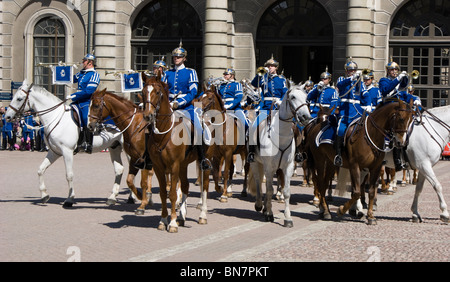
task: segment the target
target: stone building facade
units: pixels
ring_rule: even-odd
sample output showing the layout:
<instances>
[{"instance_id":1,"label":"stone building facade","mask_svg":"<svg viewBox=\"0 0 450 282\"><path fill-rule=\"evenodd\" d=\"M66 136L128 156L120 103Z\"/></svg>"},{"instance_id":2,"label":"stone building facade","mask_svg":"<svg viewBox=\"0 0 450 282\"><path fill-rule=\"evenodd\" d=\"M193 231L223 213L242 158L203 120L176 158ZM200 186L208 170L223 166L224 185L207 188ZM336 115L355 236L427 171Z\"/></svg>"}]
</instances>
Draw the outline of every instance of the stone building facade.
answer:
<instances>
[{"instance_id":1,"label":"stone building facade","mask_svg":"<svg viewBox=\"0 0 450 282\"><path fill-rule=\"evenodd\" d=\"M196 69L202 81L210 76L219 77L227 66L236 68L237 80L254 77L256 69L272 56L281 63L280 69L284 75L298 83L311 77L313 81L318 82L319 76L326 68L332 73L334 82L344 73L343 66L350 56L362 68L374 69L376 80L385 75L385 66L391 57L410 73L414 68L421 72L419 79L413 82L424 106L432 107L450 104L449 91L450 1L408 0L178 0L71 0L50 1L3 0L0 5L0 92L11 92L11 81L20 82L26 78L46 87L61 97L74 91L70 87L49 85L49 70L36 64L62 61L67 62L79 62L85 53L95 50L97 66L101 76L101 87L119 93L121 89L119 80L114 75L106 75L107 71L141 70L151 68L152 62L163 57L171 64L171 52L182 40L183 46L188 52L187 66Z\"/></svg>"}]
</instances>

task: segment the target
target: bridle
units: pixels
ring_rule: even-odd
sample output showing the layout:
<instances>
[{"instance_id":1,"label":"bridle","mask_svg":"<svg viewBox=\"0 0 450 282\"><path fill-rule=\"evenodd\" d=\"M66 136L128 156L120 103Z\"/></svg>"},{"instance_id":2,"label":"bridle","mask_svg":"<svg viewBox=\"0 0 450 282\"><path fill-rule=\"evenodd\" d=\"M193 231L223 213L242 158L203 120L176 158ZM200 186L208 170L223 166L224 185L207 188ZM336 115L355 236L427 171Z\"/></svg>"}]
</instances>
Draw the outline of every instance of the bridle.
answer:
<instances>
[{"instance_id":1,"label":"bridle","mask_svg":"<svg viewBox=\"0 0 450 282\"><path fill-rule=\"evenodd\" d=\"M154 133L159 135L163 135L171 131L174 126L175 122L175 117L174 112L170 106L171 113L169 114L163 114L159 113L161 107L161 103L163 95L164 95L163 91L159 90L158 92L157 87L154 87L154 83L152 83L145 86L147 87L152 85L152 90L148 92L146 99L144 101L144 110L146 106L146 104L148 104L155 108L155 112L150 114L151 120L150 118L150 123L154 124L153 125L153 131ZM160 132L156 125L157 116L172 117L172 123L168 130L164 131L165 132ZM158 97L156 104L151 101L151 94L154 90L157 93Z\"/></svg>"},{"instance_id":2,"label":"bridle","mask_svg":"<svg viewBox=\"0 0 450 282\"><path fill-rule=\"evenodd\" d=\"M21 114L22 116L25 107L27 103L29 103L29 97L32 86L33 88L33 84L32 82L28 89L28 91L26 91L21 88L20 90L26 94L25 100L22 104L19 109L18 109L11 105L9 105L9 109L10 108L15 111L16 115L20 116ZM29 104L27 105L30 106Z\"/></svg>"},{"instance_id":3,"label":"bridle","mask_svg":"<svg viewBox=\"0 0 450 282\"><path fill-rule=\"evenodd\" d=\"M97 121L97 125L100 123L104 123L118 118L122 116L131 112L133 110L129 110L116 116L108 118L109 119L104 120L103 117L99 117L92 114L91 115L91 111L89 111L89 117ZM100 98L96 97L95 99L100 99L100 104L98 112L101 115L103 112L103 106L109 112L107 113L111 113L111 111L108 107L104 100L103 94ZM123 120L121 123L124 123L126 120L131 119L129 123L120 133L123 133L130 127L134 120L137 110L138 109L134 108L134 113L130 116ZM115 126L118 126L117 122ZM94 100L94 98L91 99Z\"/></svg>"},{"instance_id":4,"label":"bridle","mask_svg":"<svg viewBox=\"0 0 450 282\"><path fill-rule=\"evenodd\" d=\"M302 104L295 108L289 95L289 93L286 93L286 95L288 95L287 99L286 108L287 110L289 106L289 108L294 119L295 123L299 124L303 124L303 122L299 121L297 118L297 113L303 106L309 107L309 103L306 102ZM282 119L280 118L281 121L290 122L292 122L292 118Z\"/></svg>"}]
</instances>

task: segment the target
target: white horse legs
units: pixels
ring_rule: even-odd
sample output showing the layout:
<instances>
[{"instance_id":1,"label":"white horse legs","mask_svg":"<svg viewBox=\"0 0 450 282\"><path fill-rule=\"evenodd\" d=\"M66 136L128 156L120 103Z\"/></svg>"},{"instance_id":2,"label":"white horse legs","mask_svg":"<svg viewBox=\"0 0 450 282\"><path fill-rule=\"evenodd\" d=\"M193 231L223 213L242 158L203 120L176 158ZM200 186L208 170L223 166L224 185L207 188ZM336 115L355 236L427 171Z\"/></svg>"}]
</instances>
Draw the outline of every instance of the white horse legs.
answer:
<instances>
[{"instance_id":1,"label":"white horse legs","mask_svg":"<svg viewBox=\"0 0 450 282\"><path fill-rule=\"evenodd\" d=\"M425 180L426 178L430 182L438 197L440 205L441 212L440 219L444 222L449 222L449 218L450 218L446 203L443 196L442 190L442 186L436 177L433 170L430 165L430 167L426 167L422 170L419 171L418 179L417 181L413 203L411 207L411 211L413 212L413 217L412 215L413 222L422 222L422 218L418 212L418 200L423 188Z\"/></svg>"}]
</instances>

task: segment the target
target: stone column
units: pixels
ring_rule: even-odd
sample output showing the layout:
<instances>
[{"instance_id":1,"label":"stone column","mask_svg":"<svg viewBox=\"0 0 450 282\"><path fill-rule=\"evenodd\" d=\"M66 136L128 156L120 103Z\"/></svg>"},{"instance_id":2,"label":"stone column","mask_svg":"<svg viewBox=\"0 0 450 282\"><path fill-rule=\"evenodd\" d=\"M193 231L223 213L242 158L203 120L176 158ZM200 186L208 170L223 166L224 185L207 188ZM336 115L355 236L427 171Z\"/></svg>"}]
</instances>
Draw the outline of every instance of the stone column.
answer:
<instances>
[{"instance_id":1,"label":"stone column","mask_svg":"<svg viewBox=\"0 0 450 282\"><path fill-rule=\"evenodd\" d=\"M228 50L227 46L228 42L228 37L227 33L228 29L227 21L228 17L228 0L206 0L205 26L204 45L204 59L203 63L204 69L204 79L208 78L209 76L218 77L222 76L224 68L228 67Z\"/></svg>"},{"instance_id":2,"label":"stone column","mask_svg":"<svg viewBox=\"0 0 450 282\"><path fill-rule=\"evenodd\" d=\"M355 0L348 0L348 11L347 42L346 46L347 50L347 58L351 56L358 65L359 69L372 68L373 46L373 34L371 20L372 22L372 12L367 5L367 1Z\"/></svg>"},{"instance_id":3,"label":"stone column","mask_svg":"<svg viewBox=\"0 0 450 282\"><path fill-rule=\"evenodd\" d=\"M102 0L95 2L95 19L93 31L94 38L93 39L93 45L92 49L94 49L97 60L97 70L102 78L98 89L106 88L110 91L117 92L121 92L120 81L115 76L111 75L106 76L105 71L120 71L124 70L117 66L116 33L116 1Z\"/></svg>"}]
</instances>

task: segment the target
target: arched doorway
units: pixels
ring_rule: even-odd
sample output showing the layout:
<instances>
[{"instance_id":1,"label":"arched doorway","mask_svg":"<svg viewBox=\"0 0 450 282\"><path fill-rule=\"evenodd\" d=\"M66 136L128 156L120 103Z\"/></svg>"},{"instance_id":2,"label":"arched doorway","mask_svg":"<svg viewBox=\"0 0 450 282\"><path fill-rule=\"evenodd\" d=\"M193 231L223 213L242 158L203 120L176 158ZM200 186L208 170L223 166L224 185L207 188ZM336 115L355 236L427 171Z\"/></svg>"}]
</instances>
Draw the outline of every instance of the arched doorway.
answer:
<instances>
[{"instance_id":1,"label":"arched doorway","mask_svg":"<svg viewBox=\"0 0 450 282\"><path fill-rule=\"evenodd\" d=\"M132 25L132 36L131 40L132 54L132 65L135 70L140 70L151 69L154 61L159 60L164 56L166 62L169 66L172 64L171 51L179 45L180 39L182 39L183 46L188 52L188 57L187 66L196 70L200 78L202 75L202 51L203 31L201 22L199 16L192 6L183 0L156 0L151 2L142 9L136 17Z\"/></svg>"},{"instance_id":2,"label":"arched doorway","mask_svg":"<svg viewBox=\"0 0 450 282\"><path fill-rule=\"evenodd\" d=\"M327 66L331 72L332 68L333 58L333 30L331 20L326 10L316 0L279 0L269 7L265 12L261 18L258 27L256 41L256 59L258 66L263 65L266 60L273 54L275 59L281 62L280 71L284 70L284 76L291 78L296 82L304 81L310 77L317 83L321 74Z\"/></svg>"},{"instance_id":3,"label":"arched doorway","mask_svg":"<svg viewBox=\"0 0 450 282\"><path fill-rule=\"evenodd\" d=\"M442 106L450 104L450 91L449 76L450 66L449 62L450 40L450 1L438 1L412 0L403 6L396 14L391 24L389 44L389 56L400 65L402 71L420 70L420 78L411 82L416 88L414 95L421 97L422 105L428 108Z\"/></svg>"}]
</instances>

